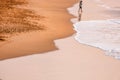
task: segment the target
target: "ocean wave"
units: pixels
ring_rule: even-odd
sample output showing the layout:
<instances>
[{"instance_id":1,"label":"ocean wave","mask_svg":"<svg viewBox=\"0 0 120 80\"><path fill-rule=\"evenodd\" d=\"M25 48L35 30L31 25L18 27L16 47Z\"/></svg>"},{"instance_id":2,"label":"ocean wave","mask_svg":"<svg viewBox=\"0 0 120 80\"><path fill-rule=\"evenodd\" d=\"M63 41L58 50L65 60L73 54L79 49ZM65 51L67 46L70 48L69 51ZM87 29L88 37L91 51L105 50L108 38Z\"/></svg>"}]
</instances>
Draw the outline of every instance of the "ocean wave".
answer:
<instances>
[{"instance_id":1,"label":"ocean wave","mask_svg":"<svg viewBox=\"0 0 120 80\"><path fill-rule=\"evenodd\" d=\"M114 57L118 59L120 59L120 24L119 26L120 22L120 19L111 19L109 20L100 20L84 21L78 22L74 24L74 28L77 32L75 38L78 42L92 46L99 48L105 51L106 55L109 55Z\"/></svg>"}]
</instances>

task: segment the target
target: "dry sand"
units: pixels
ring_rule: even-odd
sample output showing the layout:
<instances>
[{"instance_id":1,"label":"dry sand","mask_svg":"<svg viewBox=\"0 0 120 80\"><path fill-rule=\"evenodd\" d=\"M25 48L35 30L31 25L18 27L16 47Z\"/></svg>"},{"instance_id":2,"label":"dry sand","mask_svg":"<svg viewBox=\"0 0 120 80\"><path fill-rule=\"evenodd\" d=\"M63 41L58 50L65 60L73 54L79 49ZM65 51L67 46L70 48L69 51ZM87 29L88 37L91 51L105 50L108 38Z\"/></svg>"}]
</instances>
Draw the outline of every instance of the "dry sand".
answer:
<instances>
[{"instance_id":1,"label":"dry sand","mask_svg":"<svg viewBox=\"0 0 120 80\"><path fill-rule=\"evenodd\" d=\"M105 56L104 52L102 50L88 46L81 44L74 40L74 36L70 36L72 37L64 38L66 39L55 40L55 44L58 48L59 50L48 52L45 54L39 54L22 57L5 60L1 61L0 64L0 79L5 80L120 80L120 61L113 58L109 56ZM47 36L46 39L41 33L42 39L51 40L51 44L52 42L52 38L47 38L48 36L47 35L50 34L53 32L47 33L43 32L41 32ZM13 40L15 39L20 41L21 43L21 38L17 37L14 37ZM27 34L26 35L37 35L36 31L35 33ZM88 2L84 4L89 4L86 6L92 5L92 3L88 3ZM54 36L62 35L63 33L59 34L53 35ZM51 31L55 30L55 28L52 28ZM30 42L34 41L35 40L30 40ZM35 39L39 37L37 36L35 37ZM27 36L28 39L31 37ZM39 38L36 42L38 41L39 43ZM55 15L55 14L52 15L51 17ZM69 23L69 20L66 21ZM46 42L47 43L49 41L46 41ZM89 9L88 12L90 12ZM61 24L60 24L61 26L63 25ZM64 32L64 29L62 31ZM69 30L65 30L66 31L65 32ZM69 35L65 34L66 35L68 36ZM20 36L23 37L23 35ZM67 13L66 16L68 15ZM83 18L85 17L84 15ZM89 1L91 0L87 0Z\"/></svg>"}]
</instances>

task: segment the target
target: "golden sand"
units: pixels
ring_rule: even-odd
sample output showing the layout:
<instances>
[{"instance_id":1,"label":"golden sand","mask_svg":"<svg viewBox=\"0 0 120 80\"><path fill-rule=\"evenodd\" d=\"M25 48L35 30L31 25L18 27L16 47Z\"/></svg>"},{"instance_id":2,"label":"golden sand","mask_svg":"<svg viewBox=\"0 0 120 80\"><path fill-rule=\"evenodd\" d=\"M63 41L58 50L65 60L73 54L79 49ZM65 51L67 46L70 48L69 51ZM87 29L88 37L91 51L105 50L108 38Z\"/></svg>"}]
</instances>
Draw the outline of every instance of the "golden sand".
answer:
<instances>
[{"instance_id":1,"label":"golden sand","mask_svg":"<svg viewBox=\"0 0 120 80\"><path fill-rule=\"evenodd\" d=\"M24 0L22 0L20 3L18 0L12 0L13 2L9 4L11 9L6 8L6 10L4 9L1 14L3 19L0 22L3 24L1 25L0 23L0 36L1 34L0 40L3 42L0 42L0 59L12 58L15 57L28 55L36 53L41 53L57 49L53 41L54 40L60 38L66 37L72 35L74 32L72 28L72 23L70 23L70 18L72 18L72 16L68 14L67 10L65 9L73 5L76 1L72 0L51 0L47 1L33 0L27 0L25 3ZM21 33L16 36L12 36L13 37L9 38L5 41L3 41L4 39L5 38L1 37L5 35L7 38L9 34L14 33ZM19 8L14 6L18 6L19 4ZM30 32L28 33L23 33L24 32ZM38 31L33 31L35 30L40 30ZM8 0L3 0L6 1L10 1ZM7 11L7 13L4 12ZM17 2L16 4L15 1ZM4 2L7 3L9 2Z\"/></svg>"},{"instance_id":2,"label":"golden sand","mask_svg":"<svg viewBox=\"0 0 120 80\"><path fill-rule=\"evenodd\" d=\"M1 52L4 52L4 55L3 54L1 55L1 59L11 58L11 57L22 56L23 55L28 55L36 52L44 52L44 51L57 50L57 51L47 52L45 54L37 54L37 55L24 56L25 57L13 58L13 59L3 60L3 61L0 61L0 79L2 79L2 80L120 80L120 71L119 71L119 68L120 68L120 61L113 58L113 57L105 56L104 52L101 50L90 46L87 46L83 44L80 44L74 39L74 37L72 36L64 39L55 40L55 42L56 44L53 43L53 41L54 39L62 38L70 35L73 34L75 32L72 30L72 27L71 24L69 20L72 16L70 16L66 12L65 8L65 4L68 6L72 5L70 3L65 3L66 2L71 2L72 0L46 0L45 2L44 0L40 0L40 1L42 4L41 5L36 5L39 2L39 0L29 0L30 1L30 6L27 7L34 9L36 11L36 13L42 15L42 16L46 16L45 20L43 22L45 26L45 31L35 31L36 32L22 33L19 36L15 36L7 40L6 42L3 41L3 42L0 43L0 54ZM85 2L84 3L85 5L88 5L84 7L83 11L82 21L84 19L84 20L92 20L92 19L106 19L107 17L104 17L104 13L102 12L97 12L99 10L103 10L99 6L95 5L95 3L92 2L91 4L91 0L84 0ZM49 6L46 1L52 1L52 2L48 2L49 3ZM57 50L57 48L55 47L55 44L60 50ZM62 3L61 5L61 2L64 2L65 4ZM94 9L94 12L91 9ZM11 52L11 54L7 54ZM59 2L59 4L56 3ZM16 54L17 52L18 54ZM55 5L58 5L58 6Z\"/></svg>"}]
</instances>

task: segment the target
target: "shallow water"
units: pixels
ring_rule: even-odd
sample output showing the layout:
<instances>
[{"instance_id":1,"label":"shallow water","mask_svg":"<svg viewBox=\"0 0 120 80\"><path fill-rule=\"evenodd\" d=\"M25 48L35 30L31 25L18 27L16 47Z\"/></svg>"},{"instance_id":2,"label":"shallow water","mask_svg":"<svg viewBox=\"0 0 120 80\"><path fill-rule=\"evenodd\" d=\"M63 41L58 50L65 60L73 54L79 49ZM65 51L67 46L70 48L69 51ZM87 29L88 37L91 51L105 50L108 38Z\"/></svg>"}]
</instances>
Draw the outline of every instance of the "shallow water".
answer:
<instances>
[{"instance_id":1,"label":"shallow water","mask_svg":"<svg viewBox=\"0 0 120 80\"><path fill-rule=\"evenodd\" d=\"M108 55L112 56L118 59L120 59L120 15L115 16L111 16L111 18L107 20L96 20L82 21L78 22L76 18L70 20L75 24L73 24L75 29L77 32L75 38L78 42L92 46L99 48L105 51L105 54ZM108 0L92 0L90 1L94 1L98 6L102 8L108 12L110 13L107 14L112 14L111 12L115 12L119 14L120 10L120 6L118 5L117 4L120 1L117 1L116 5L115 4L114 0L112 0L106 4L106 1ZM75 16L78 16L77 12L78 8L78 3L73 6L74 7L68 8L68 11ZM112 5L112 2L114 2L114 5ZM113 13L115 15L117 14Z\"/></svg>"},{"instance_id":2,"label":"shallow water","mask_svg":"<svg viewBox=\"0 0 120 80\"><path fill-rule=\"evenodd\" d=\"M82 43L92 46L100 48L106 51L104 52L108 55L113 56L118 59L120 59L120 20L115 19L113 20L103 20L87 21L82 21L75 24L74 25L75 29L77 32L76 37L75 35L75 39L81 43Z\"/></svg>"}]
</instances>

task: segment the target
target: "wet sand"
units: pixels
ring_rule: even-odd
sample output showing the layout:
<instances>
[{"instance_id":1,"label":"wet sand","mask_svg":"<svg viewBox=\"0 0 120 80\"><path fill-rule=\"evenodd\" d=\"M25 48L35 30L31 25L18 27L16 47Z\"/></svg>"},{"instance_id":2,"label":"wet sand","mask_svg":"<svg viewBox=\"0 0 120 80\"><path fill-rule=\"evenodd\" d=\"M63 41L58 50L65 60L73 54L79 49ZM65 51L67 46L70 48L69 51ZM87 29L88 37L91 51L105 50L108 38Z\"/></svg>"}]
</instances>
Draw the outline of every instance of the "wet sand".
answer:
<instances>
[{"instance_id":1,"label":"wet sand","mask_svg":"<svg viewBox=\"0 0 120 80\"><path fill-rule=\"evenodd\" d=\"M119 80L120 78L120 69L119 71L120 65L120 61L113 58L114 57L105 56L103 52L99 49L88 46L81 44L74 40L73 36L63 39L57 40L55 41L56 45L60 50L49 52L45 54L39 54L22 57L6 60L1 61L0 64L0 78L4 80L44 80Z\"/></svg>"},{"instance_id":2,"label":"wet sand","mask_svg":"<svg viewBox=\"0 0 120 80\"><path fill-rule=\"evenodd\" d=\"M5 80L120 80L120 61L113 58L114 57L106 56L102 50L90 46L82 45L84 44L80 44L74 39L74 35L72 36L67 38L55 40L55 44L52 47L57 46L59 50L54 51L50 52L46 52L45 54L41 54L39 53L35 55L31 55L17 58L8 59L1 61L0 62L0 79ZM26 39L26 34L28 39L32 36L38 39L38 40L31 40L28 42L27 40L25 44L33 41L38 42L41 40L42 43L45 42L38 38L38 36L33 36L35 35L37 35L37 32L29 34L28 33L21 35L22 38L24 36ZM42 34L41 35L43 40L47 39L46 40L46 45L49 40L54 40L50 37L47 36L47 35L53 34L51 33L53 32L45 33L44 31L42 32L46 37L42 36ZM69 34L61 33L56 32L58 34L54 34L53 37L62 38L58 35L68 36L74 32L72 31L73 32ZM92 19L92 18L92 16L97 15L101 15L101 13L99 14L91 14L91 10L83 11L90 14L88 18L88 20ZM94 4L92 4L90 1L92 0L86 0L88 1L84 3L86 4L90 4L87 6L89 7ZM21 40L20 36L17 36L11 39L16 40L14 39L19 40L20 43L21 41ZM98 17L93 17L95 19L99 19L103 17L103 19L107 18L103 16L96 16ZM85 14L82 17L82 19L87 20L87 18ZM48 28L52 31L56 30L56 28ZM93 8L100 9L99 7L95 6L91 7ZM66 30L62 29L61 31L65 32L69 30ZM69 21L70 20L65 21L67 22L71 24ZM63 27L59 26L59 29ZM52 15L51 17L55 15L55 14ZM68 15L66 12L66 16ZM69 18L71 17L66 17Z\"/></svg>"},{"instance_id":3,"label":"wet sand","mask_svg":"<svg viewBox=\"0 0 120 80\"><path fill-rule=\"evenodd\" d=\"M53 40L66 37L71 35L75 32L74 31L72 28L72 23L70 22L70 18L74 17L73 16L68 14L67 10L65 9L71 6L77 1L71 0L65 0L67 1L61 0L57 1L53 0L46 1L34 0L29 0L28 4L24 6L24 5L17 7L33 10L37 15L44 16L44 19L40 20L40 24L41 23L44 25L43 30L37 31L33 31L26 33L22 33L12 37L13 38L10 38L5 41L0 42L0 58L1 60L4 59L17 57L22 56L28 55L36 53L41 53L54 50L57 50L57 48L54 43Z\"/></svg>"}]
</instances>

